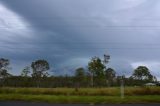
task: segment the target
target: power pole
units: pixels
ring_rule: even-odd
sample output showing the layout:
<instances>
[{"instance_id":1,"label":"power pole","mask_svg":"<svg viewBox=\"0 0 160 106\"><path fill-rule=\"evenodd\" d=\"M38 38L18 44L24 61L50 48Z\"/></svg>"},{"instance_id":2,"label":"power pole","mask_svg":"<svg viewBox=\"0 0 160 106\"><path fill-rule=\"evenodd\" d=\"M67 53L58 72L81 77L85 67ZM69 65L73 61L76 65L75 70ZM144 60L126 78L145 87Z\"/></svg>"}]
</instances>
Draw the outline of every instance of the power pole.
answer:
<instances>
[{"instance_id":1,"label":"power pole","mask_svg":"<svg viewBox=\"0 0 160 106\"><path fill-rule=\"evenodd\" d=\"M106 54L104 54L104 58L103 63L105 67L108 62L109 64L110 55ZM109 82L106 78L106 83L109 87ZM106 66L105 69L107 69Z\"/></svg>"},{"instance_id":2,"label":"power pole","mask_svg":"<svg viewBox=\"0 0 160 106\"><path fill-rule=\"evenodd\" d=\"M123 79L124 76L122 74L121 79L121 88L120 86L121 92L121 99L124 99L124 77Z\"/></svg>"}]
</instances>

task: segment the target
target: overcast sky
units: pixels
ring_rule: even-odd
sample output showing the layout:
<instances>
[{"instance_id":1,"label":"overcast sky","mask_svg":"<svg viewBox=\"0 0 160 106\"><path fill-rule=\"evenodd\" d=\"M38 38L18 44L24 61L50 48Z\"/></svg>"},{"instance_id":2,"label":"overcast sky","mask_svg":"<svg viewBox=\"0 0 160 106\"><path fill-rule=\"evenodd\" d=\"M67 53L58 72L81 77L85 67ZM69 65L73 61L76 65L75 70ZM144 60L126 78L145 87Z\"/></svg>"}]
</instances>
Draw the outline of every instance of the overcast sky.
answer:
<instances>
[{"instance_id":1,"label":"overcast sky","mask_svg":"<svg viewBox=\"0 0 160 106\"><path fill-rule=\"evenodd\" d=\"M27 65L30 65L31 62L38 59L47 59L49 62L54 75L74 74L74 69L81 66L86 67L91 57L96 56L103 57L103 54L107 53L111 55L111 59L108 65L116 70L118 75L124 74L129 75L133 72L133 69L140 65L146 65L151 71L153 75L160 77L160 0L0 0L0 57L4 57L11 60L12 70L9 71L13 74L20 74L21 70Z\"/></svg>"}]
</instances>

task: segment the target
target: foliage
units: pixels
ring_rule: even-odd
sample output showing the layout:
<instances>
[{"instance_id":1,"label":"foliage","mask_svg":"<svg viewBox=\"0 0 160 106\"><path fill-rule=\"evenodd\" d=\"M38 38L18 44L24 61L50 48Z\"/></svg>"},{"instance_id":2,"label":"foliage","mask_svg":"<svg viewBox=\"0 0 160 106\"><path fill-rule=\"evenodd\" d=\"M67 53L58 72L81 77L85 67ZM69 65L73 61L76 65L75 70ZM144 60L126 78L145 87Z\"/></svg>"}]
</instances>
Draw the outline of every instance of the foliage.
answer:
<instances>
[{"instance_id":1,"label":"foliage","mask_svg":"<svg viewBox=\"0 0 160 106\"><path fill-rule=\"evenodd\" d=\"M81 67L75 70L75 75L73 76L65 75L67 76L48 76L49 64L46 60L38 60L34 62L32 62L31 66L32 70L31 75L32 76L28 75L30 71L30 67L29 66L25 67L20 76L12 76L6 71L9 69L9 65L10 63L8 59L0 58L0 86L17 87L42 87L46 88L59 87L92 87L106 87L106 86L110 87L117 86L115 87L120 86L122 78L122 76L116 76L116 71L111 68L106 69L106 68L102 60L98 57L94 57L89 61L88 66L88 68L87 72L83 67ZM157 81L155 76L152 76L149 70L146 66L140 66L136 69L135 69L133 74L131 77L127 78L124 77L125 86L142 86L147 83L151 82L153 83L157 83L157 86L160 85Z\"/></svg>"},{"instance_id":2,"label":"foliage","mask_svg":"<svg viewBox=\"0 0 160 106\"><path fill-rule=\"evenodd\" d=\"M84 85L86 81L85 69L81 67L82 68L77 68L75 72L75 74L76 86L79 87Z\"/></svg>"},{"instance_id":3,"label":"foliage","mask_svg":"<svg viewBox=\"0 0 160 106\"><path fill-rule=\"evenodd\" d=\"M113 85L114 82L116 78L116 73L114 69L110 68L109 67L106 71L105 69L105 74L107 82L107 84L108 86Z\"/></svg>"},{"instance_id":4,"label":"foliage","mask_svg":"<svg viewBox=\"0 0 160 106\"><path fill-rule=\"evenodd\" d=\"M75 78L76 76L78 81L83 80L83 79L85 75L85 69L83 68L78 68L77 70L76 68L75 76Z\"/></svg>"},{"instance_id":5,"label":"foliage","mask_svg":"<svg viewBox=\"0 0 160 106\"><path fill-rule=\"evenodd\" d=\"M3 69L8 69L9 64L10 64L9 60L4 58L0 58L0 67L1 71Z\"/></svg>"},{"instance_id":6,"label":"foliage","mask_svg":"<svg viewBox=\"0 0 160 106\"><path fill-rule=\"evenodd\" d=\"M49 64L46 60L37 60L34 62L32 62L31 66L33 71L32 76L37 82L37 87L41 86L40 85L40 81L42 80L42 77L46 77L48 74L47 70L48 71L50 69Z\"/></svg>"},{"instance_id":7,"label":"foliage","mask_svg":"<svg viewBox=\"0 0 160 106\"><path fill-rule=\"evenodd\" d=\"M89 63L88 64L88 68L91 73L93 73L93 76L97 76L104 75L104 73L105 65L103 64L101 59L97 57L93 57Z\"/></svg>"},{"instance_id":8,"label":"foliage","mask_svg":"<svg viewBox=\"0 0 160 106\"><path fill-rule=\"evenodd\" d=\"M8 59L0 58L0 75L1 81L1 85L4 86L4 83L7 77L8 79L8 77L12 75L10 74L9 74L7 70L9 69L9 67L10 61Z\"/></svg>"},{"instance_id":9,"label":"foliage","mask_svg":"<svg viewBox=\"0 0 160 106\"><path fill-rule=\"evenodd\" d=\"M34 62L33 61L31 65L33 72L32 76L35 77L42 77L46 75L47 74L47 70L49 70L50 69L49 64L46 60L38 60Z\"/></svg>"},{"instance_id":10,"label":"foliage","mask_svg":"<svg viewBox=\"0 0 160 106\"><path fill-rule=\"evenodd\" d=\"M89 63L88 64L88 69L91 74L91 84L92 86L96 84L99 85L101 85L105 84L105 80L104 69L106 68L102 61L99 57L93 57Z\"/></svg>"},{"instance_id":11,"label":"foliage","mask_svg":"<svg viewBox=\"0 0 160 106\"><path fill-rule=\"evenodd\" d=\"M9 69L9 65L10 63L8 59L0 58L0 77L5 78L9 76L9 73L6 71Z\"/></svg>"},{"instance_id":12,"label":"foliage","mask_svg":"<svg viewBox=\"0 0 160 106\"><path fill-rule=\"evenodd\" d=\"M30 68L31 67L27 66L22 70L21 75L23 77L28 77L30 75L28 75L30 72Z\"/></svg>"},{"instance_id":13,"label":"foliage","mask_svg":"<svg viewBox=\"0 0 160 106\"><path fill-rule=\"evenodd\" d=\"M153 74L152 76L149 70L146 66L139 66L139 67L135 69L133 75L132 75L134 79L141 80L153 81L153 77L154 79Z\"/></svg>"}]
</instances>

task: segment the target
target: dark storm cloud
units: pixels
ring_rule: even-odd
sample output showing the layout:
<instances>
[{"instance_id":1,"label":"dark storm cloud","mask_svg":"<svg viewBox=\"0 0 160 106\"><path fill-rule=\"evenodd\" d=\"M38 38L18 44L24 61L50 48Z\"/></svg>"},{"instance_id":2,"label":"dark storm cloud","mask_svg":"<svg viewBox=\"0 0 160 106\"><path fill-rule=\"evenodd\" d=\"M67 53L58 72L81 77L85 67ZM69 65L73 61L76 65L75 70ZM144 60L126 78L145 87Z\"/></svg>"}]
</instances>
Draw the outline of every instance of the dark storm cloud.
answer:
<instances>
[{"instance_id":1,"label":"dark storm cloud","mask_svg":"<svg viewBox=\"0 0 160 106\"><path fill-rule=\"evenodd\" d=\"M101 57L104 53L108 52L112 57L109 66L115 67L116 70L121 74L124 70L127 75L131 73L133 68L135 68L139 65L148 65L153 63L154 68L150 67L153 72L154 73L158 71L156 67L160 65L155 63L159 63L159 55L160 49L159 42L160 38L159 33L160 32L159 28L160 20L159 9L160 2L157 0L152 1L150 0L107 0L39 0L1 0L1 5L8 9L2 11L10 11L13 13L3 14L6 16L10 17L11 21L15 23L17 29L12 29L11 34L15 36L11 39L7 39L13 36L6 30L0 30L1 35L8 35L8 37L2 37L1 42L3 42L3 45L7 45L1 54L1 56L9 57L15 60L14 63L23 63L21 67L26 63L28 64L35 59L40 58L45 58L49 60L53 65L55 70L54 73L59 75L60 74L73 74L74 67L82 66L86 66L88 61L91 57L96 55ZM2 26L6 25L7 18L1 16L0 19L4 21L1 22Z\"/></svg>"}]
</instances>

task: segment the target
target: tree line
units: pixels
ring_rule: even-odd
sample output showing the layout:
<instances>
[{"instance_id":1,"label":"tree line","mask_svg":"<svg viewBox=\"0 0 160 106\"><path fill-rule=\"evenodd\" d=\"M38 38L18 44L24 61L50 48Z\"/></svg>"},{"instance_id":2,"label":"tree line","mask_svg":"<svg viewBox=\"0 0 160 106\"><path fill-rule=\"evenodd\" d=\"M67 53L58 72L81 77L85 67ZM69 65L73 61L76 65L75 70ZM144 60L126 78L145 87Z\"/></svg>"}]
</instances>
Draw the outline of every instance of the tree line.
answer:
<instances>
[{"instance_id":1,"label":"tree line","mask_svg":"<svg viewBox=\"0 0 160 106\"><path fill-rule=\"evenodd\" d=\"M125 75L119 76L117 76L116 71L112 68L107 68L106 65L109 61L107 60L111 59L109 57L102 59L98 57L93 57L88 63L88 64L87 68L80 67L76 69L75 68L75 73L72 77L68 75L60 76L49 75L49 72L50 66L47 60L41 59L32 62L30 66L26 66L22 71L20 75L15 76L7 72L11 69L9 59L1 58L0 59L0 86L15 87L77 87L75 88L84 87L107 87L118 86L120 85L122 80L124 81L126 86L141 86L145 84L145 83L152 82L157 83L157 81L156 77L151 74L149 69L145 66L140 66L135 69L130 77L125 77Z\"/></svg>"}]
</instances>

